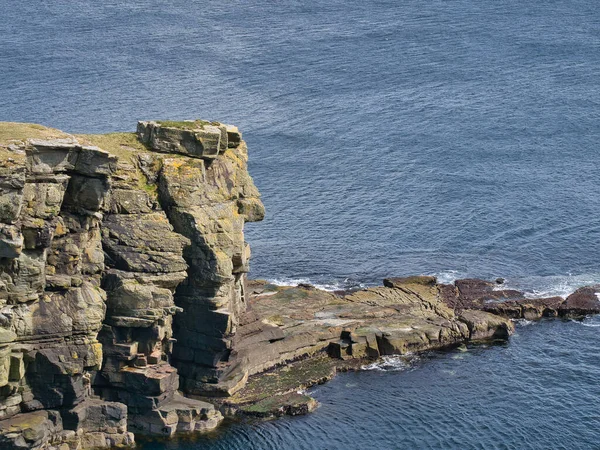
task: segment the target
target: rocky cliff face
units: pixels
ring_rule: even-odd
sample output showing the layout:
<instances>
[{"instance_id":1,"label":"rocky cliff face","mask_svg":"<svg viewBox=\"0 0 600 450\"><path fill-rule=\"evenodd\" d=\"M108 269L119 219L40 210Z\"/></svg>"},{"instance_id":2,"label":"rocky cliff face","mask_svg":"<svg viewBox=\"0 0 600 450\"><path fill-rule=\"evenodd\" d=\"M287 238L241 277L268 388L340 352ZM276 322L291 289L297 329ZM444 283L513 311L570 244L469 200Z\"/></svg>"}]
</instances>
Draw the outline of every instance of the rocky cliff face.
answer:
<instances>
[{"instance_id":1,"label":"rocky cliff face","mask_svg":"<svg viewBox=\"0 0 600 450\"><path fill-rule=\"evenodd\" d=\"M197 394L221 394L240 386L249 372L237 355L231 342L245 310L244 284L250 252L243 235L244 222L261 220L265 212L246 168L247 150L236 127L197 121L193 122L141 122L136 133L75 136L35 125L0 123L0 421L0 442L4 448L82 448L133 444L133 432L164 435L215 428L223 416L210 404L182 397L177 390Z\"/></svg>"}]
</instances>

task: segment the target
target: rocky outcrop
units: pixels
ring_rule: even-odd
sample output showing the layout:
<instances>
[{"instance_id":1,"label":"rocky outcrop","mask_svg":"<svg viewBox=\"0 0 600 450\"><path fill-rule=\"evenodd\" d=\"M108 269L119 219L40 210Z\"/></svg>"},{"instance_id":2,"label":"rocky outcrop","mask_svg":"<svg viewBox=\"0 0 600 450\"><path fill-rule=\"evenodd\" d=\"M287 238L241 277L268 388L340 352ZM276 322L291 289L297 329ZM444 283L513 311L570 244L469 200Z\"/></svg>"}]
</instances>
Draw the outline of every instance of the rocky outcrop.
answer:
<instances>
[{"instance_id":1,"label":"rocky outcrop","mask_svg":"<svg viewBox=\"0 0 600 450\"><path fill-rule=\"evenodd\" d=\"M233 340L241 324L240 319L246 308L244 280L249 268L250 249L244 240L243 232L244 222L262 220L264 211L259 195L246 170L247 149L236 127L221 125L203 125L203 130L192 139L187 130L181 145L173 149L179 153L194 155L210 155L205 159L179 158L164 158L157 178L158 198L175 230L190 240L182 254L189 266L187 279L177 288L175 303L187 313L175 316L174 335L177 340L173 355L173 362L182 376L182 391L197 395L216 395L229 394L242 385L248 374L248 362L238 356ZM142 140L167 149L168 133L162 133L155 123L141 123L138 132ZM221 152L232 157L226 158L216 157Z\"/></svg>"},{"instance_id":2,"label":"rocky outcrop","mask_svg":"<svg viewBox=\"0 0 600 450\"><path fill-rule=\"evenodd\" d=\"M243 237L244 222L263 219L264 209L246 168L247 150L236 127L200 122L140 122L137 133L73 136L35 125L1 124L0 214L0 440L5 448L83 448L133 444L133 432L171 436L178 432L207 431L217 426L223 417L210 403L183 397L178 390L197 393L218 392L234 373L243 379L248 371L231 357L232 340L245 308L244 283L250 253ZM185 308L187 313L174 321L174 317Z\"/></svg>"},{"instance_id":3,"label":"rocky outcrop","mask_svg":"<svg viewBox=\"0 0 600 450\"><path fill-rule=\"evenodd\" d=\"M474 279L458 280L453 285L439 284L432 275L384 279L384 286L349 292L327 292L308 285L276 286L264 281L254 281L249 286L250 299L247 314L262 317L261 326L254 326L245 341L255 343L247 350L252 362L248 384L233 395L219 401L223 409L236 414L266 417L297 413L314 408L314 401L298 390L330 379L337 370L359 369L365 360L391 355L404 355L456 346L479 341L506 340L515 328L511 319L537 320L546 317L579 318L600 312L600 286L581 288L566 299L559 297L532 299L518 291L505 288L502 281L494 282ZM322 358L325 351L330 358ZM262 371L268 371L268 376L262 375Z\"/></svg>"},{"instance_id":4,"label":"rocky outcrop","mask_svg":"<svg viewBox=\"0 0 600 450\"><path fill-rule=\"evenodd\" d=\"M279 287L263 282L246 283L251 251L243 235L244 223L261 220L265 213L259 194L247 171L247 148L237 128L215 122L188 121L180 122L139 122L137 132L74 136L36 125L0 123L0 442L2 448L70 450L134 445L134 434L168 436L214 429L223 418L222 413L264 416L307 413L317 403L297 390L330 378L338 368L352 368L364 360L448 347L471 341L507 339L513 329L511 318L576 317L600 311L600 287L582 288L568 298L528 299L521 293L483 280L459 280L452 285L439 284L434 277L421 276L384 279L384 286L332 294L309 286Z\"/></svg>"},{"instance_id":5,"label":"rocky outcrop","mask_svg":"<svg viewBox=\"0 0 600 450\"><path fill-rule=\"evenodd\" d=\"M457 312L467 309L485 311L497 315L513 319L537 320L546 317L581 318L587 315L600 313L600 286L590 286L581 288L566 298L556 296L545 298L529 298L522 292L512 289L505 289L502 283L496 283L475 279L458 280L452 285L441 285L440 289L443 293L443 301Z\"/></svg>"},{"instance_id":6,"label":"rocky outcrop","mask_svg":"<svg viewBox=\"0 0 600 450\"><path fill-rule=\"evenodd\" d=\"M507 339L514 328L509 320L487 312L475 309L465 309L457 313L446 304L443 290L433 277L412 277L401 279L386 279L383 287L376 287L348 293L333 293L305 286L293 287L280 287L255 282L252 286L251 312L262 318L263 329L257 329L255 340L261 342L262 360L257 357L251 358L255 364L263 363L257 371L267 369L269 364L274 365L326 349L332 356L343 359L350 358L375 358L385 355L404 354L446 347L472 340L495 339Z\"/></svg>"}]
</instances>

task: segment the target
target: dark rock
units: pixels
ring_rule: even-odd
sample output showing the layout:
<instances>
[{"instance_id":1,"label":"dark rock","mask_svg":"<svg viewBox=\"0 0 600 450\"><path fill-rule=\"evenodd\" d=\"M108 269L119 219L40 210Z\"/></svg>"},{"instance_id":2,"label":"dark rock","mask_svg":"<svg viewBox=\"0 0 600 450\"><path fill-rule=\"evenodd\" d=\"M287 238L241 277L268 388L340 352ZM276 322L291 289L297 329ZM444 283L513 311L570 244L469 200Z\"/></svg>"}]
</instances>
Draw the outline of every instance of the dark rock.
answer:
<instances>
[{"instance_id":1,"label":"dark rock","mask_svg":"<svg viewBox=\"0 0 600 450\"><path fill-rule=\"evenodd\" d=\"M429 286L433 286L437 284L437 279L433 276L426 276L423 275L419 276L415 276L396 278L387 278L382 281L385 287L393 288L397 288L405 285L416 284L424 285Z\"/></svg>"},{"instance_id":2,"label":"dark rock","mask_svg":"<svg viewBox=\"0 0 600 450\"><path fill-rule=\"evenodd\" d=\"M501 290L495 288L498 286L494 283L483 280L475 279L463 279L461 280L456 280L455 285L458 291L458 297L455 303L455 309L459 310L464 309L482 309L485 305L493 302L525 299L524 293L514 290L505 289Z\"/></svg>"},{"instance_id":3,"label":"dark rock","mask_svg":"<svg viewBox=\"0 0 600 450\"><path fill-rule=\"evenodd\" d=\"M582 287L569 296L567 298L558 308L558 314L563 317L582 317L587 315L600 313L600 286Z\"/></svg>"}]
</instances>

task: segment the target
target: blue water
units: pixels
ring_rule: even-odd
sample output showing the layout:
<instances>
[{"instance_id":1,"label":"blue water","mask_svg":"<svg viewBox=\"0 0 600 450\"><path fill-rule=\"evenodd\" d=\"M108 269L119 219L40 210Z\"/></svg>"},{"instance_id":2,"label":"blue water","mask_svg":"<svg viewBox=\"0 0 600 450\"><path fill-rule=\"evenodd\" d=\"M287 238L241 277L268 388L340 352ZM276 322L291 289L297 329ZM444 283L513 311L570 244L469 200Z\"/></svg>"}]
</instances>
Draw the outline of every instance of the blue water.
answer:
<instances>
[{"instance_id":1,"label":"blue water","mask_svg":"<svg viewBox=\"0 0 600 450\"><path fill-rule=\"evenodd\" d=\"M0 120L39 122L73 132L133 131L137 118L203 118L238 124L250 147L250 169L269 213L264 223L248 225L246 235L253 248L252 276L284 282L303 280L330 287L378 284L383 276L422 273L435 274L445 281L464 276L507 277L509 285L540 295L567 294L580 285L600 282L600 174L600 9L594 0L559 0L297 1L234 0L225 2L128 1L14 2L0 0ZM517 369L545 338L528 343L521 337L504 349L483 350L474 361L508 378L490 380L489 389L499 393L486 408L501 411L515 397L498 383L532 385L540 375L548 386L557 381L549 360L539 355L538 371L522 373ZM355 375L362 390L374 385L369 404L352 403L356 391L338 391L335 383L319 392L324 408L335 408L334 417L343 418L353 408L362 408L360 428L378 431L361 442L390 448L377 407L390 401L389 385L398 374L368 374ZM595 331L583 338L583 328L557 322L535 328L553 334L555 352L565 348L564 369L577 367L576 352L597 356L600 339ZM437 386L436 358L416 371L398 376L405 390L422 377L423 395L463 401L481 380L470 371L464 384ZM583 399L569 406L563 428L571 430L587 420L585 404L599 410L592 377L570 379L568 392ZM464 412L450 434L473 447L496 436L512 436L514 419L496 422L482 435L473 432L472 418ZM423 436L420 447L435 446L444 429L439 420L430 421L426 407L410 410L407 440ZM300 428L316 419L308 418L265 425L281 432L303 429L308 442L327 442L328 428ZM540 419L538 434L556 432L554 403L541 403L517 411ZM217 445L240 446L240 434L226 432ZM500 355L515 351L508 370ZM350 396L348 404L336 403L336 395ZM544 449L540 439L526 445ZM353 429L344 421L330 426ZM590 443L582 438L563 445ZM249 436L256 430L242 427Z\"/></svg>"},{"instance_id":2,"label":"blue water","mask_svg":"<svg viewBox=\"0 0 600 450\"><path fill-rule=\"evenodd\" d=\"M472 347L466 352L429 353L408 364L391 360L385 366L368 371L340 375L333 381L310 391L322 404L316 412L304 417L252 424L235 424L220 431L217 435L190 441L176 441L166 444L149 443L143 446L142 450L209 449L233 450L324 449L332 450L395 449L596 449L600 447L600 415L597 383L600 376L598 353L582 346L582 340L598 341L600 317L582 322L561 322L519 325L510 345L487 347Z\"/></svg>"}]
</instances>

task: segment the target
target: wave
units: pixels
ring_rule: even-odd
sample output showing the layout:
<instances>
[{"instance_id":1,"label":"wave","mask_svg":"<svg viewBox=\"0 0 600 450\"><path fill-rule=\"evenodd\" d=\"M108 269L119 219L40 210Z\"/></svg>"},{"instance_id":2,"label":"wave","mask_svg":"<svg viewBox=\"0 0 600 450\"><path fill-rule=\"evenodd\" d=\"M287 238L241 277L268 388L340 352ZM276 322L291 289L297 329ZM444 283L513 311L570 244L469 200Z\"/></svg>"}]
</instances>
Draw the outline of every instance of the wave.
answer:
<instances>
[{"instance_id":1,"label":"wave","mask_svg":"<svg viewBox=\"0 0 600 450\"><path fill-rule=\"evenodd\" d=\"M570 321L578 324L585 327L598 328L600 328L600 316L589 316L581 320L571 319Z\"/></svg>"},{"instance_id":2,"label":"wave","mask_svg":"<svg viewBox=\"0 0 600 450\"><path fill-rule=\"evenodd\" d=\"M278 286L296 286L300 284L306 284L311 285L318 289L331 292L352 289L361 289L367 287L366 284L357 282L348 278L341 280L334 280L327 282L320 282L312 280L308 278L279 278L277 279L268 279L267 281L272 284Z\"/></svg>"},{"instance_id":3,"label":"wave","mask_svg":"<svg viewBox=\"0 0 600 450\"><path fill-rule=\"evenodd\" d=\"M549 276L527 276L506 278L504 283L497 286L496 289L513 289L521 291L528 298L539 298L559 296L567 297L581 287L586 286L600 284L600 273L574 275L570 274ZM321 277L314 278L304 277L267 279L271 283L278 286L295 286L299 284L308 284L326 291L333 291L353 289L360 289L372 286L373 284L361 282L351 278L340 279ZM430 274L436 277L439 283L446 284L453 284L457 279L470 278L475 278L479 276L456 270L447 270ZM492 279L489 277L479 277L485 279ZM382 285L376 283L374 285Z\"/></svg>"},{"instance_id":4,"label":"wave","mask_svg":"<svg viewBox=\"0 0 600 450\"><path fill-rule=\"evenodd\" d=\"M432 274L434 276L435 276L439 283L444 284L453 284L457 279L469 278L466 274L462 272L454 270L446 270L448 271L443 271Z\"/></svg>"},{"instance_id":5,"label":"wave","mask_svg":"<svg viewBox=\"0 0 600 450\"><path fill-rule=\"evenodd\" d=\"M513 322L518 326L524 327L525 326L533 325L538 322L534 321L525 319L512 319Z\"/></svg>"},{"instance_id":6,"label":"wave","mask_svg":"<svg viewBox=\"0 0 600 450\"><path fill-rule=\"evenodd\" d=\"M586 286L600 284L600 274L597 273L593 274L585 274L575 275L569 274L565 275L524 277L508 279L499 288L512 289L516 289L524 292L525 296L529 298L540 298L558 296L563 297L567 297L581 287Z\"/></svg>"},{"instance_id":7,"label":"wave","mask_svg":"<svg viewBox=\"0 0 600 450\"><path fill-rule=\"evenodd\" d=\"M600 273L574 275L570 274L549 276L529 276L505 278L504 283L497 286L496 290L509 289L514 289L523 292L526 297L531 298L541 298L559 296L565 298L574 292L579 288L585 286L600 284ZM433 274L440 283L451 284L459 279L466 278L479 278L475 275L466 273L455 270L447 270ZM485 279L492 279L489 277L479 277Z\"/></svg>"},{"instance_id":8,"label":"wave","mask_svg":"<svg viewBox=\"0 0 600 450\"><path fill-rule=\"evenodd\" d=\"M370 364L364 365L360 368L363 370L386 371L402 371L410 369L419 358L418 356L411 354L399 356L401 355L382 356L376 361Z\"/></svg>"}]
</instances>

